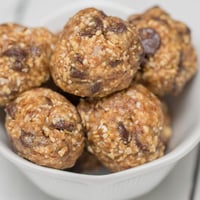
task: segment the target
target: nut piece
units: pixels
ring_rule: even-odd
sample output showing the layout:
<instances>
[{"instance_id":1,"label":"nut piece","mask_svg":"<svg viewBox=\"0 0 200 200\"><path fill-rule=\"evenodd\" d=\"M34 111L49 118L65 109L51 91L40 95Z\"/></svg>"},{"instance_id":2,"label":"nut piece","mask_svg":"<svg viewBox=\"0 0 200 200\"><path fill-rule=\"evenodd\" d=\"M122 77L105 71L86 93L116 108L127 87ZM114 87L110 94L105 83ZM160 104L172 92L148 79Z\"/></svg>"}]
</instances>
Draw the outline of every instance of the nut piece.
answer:
<instances>
[{"instance_id":1,"label":"nut piece","mask_svg":"<svg viewBox=\"0 0 200 200\"><path fill-rule=\"evenodd\" d=\"M49 31L43 28L29 28L16 24L1 24L0 27L0 91L0 106L4 106L11 100L18 96L20 93L33 87L39 86L48 79L49 75L49 60L54 46L55 38Z\"/></svg>"},{"instance_id":2,"label":"nut piece","mask_svg":"<svg viewBox=\"0 0 200 200\"><path fill-rule=\"evenodd\" d=\"M154 7L139 15L133 15L129 17L129 23L136 26L138 30L141 40L142 45L144 49L144 59L140 69L137 74L135 80L143 84L154 93L160 96L163 96L168 94L177 95L181 92L185 84L193 77L197 70L197 58L195 50L191 43L191 37L189 28L184 24L171 18L170 15L160 8L158 7Z\"/></svg>"},{"instance_id":3,"label":"nut piece","mask_svg":"<svg viewBox=\"0 0 200 200\"><path fill-rule=\"evenodd\" d=\"M51 73L55 83L63 90L78 96L87 97L87 96L94 97L102 97L117 91L127 88L130 84L139 66L143 51L136 29L132 27L126 22L116 17L106 16L103 12L93 8L89 8L80 11L69 20L59 38L55 50L51 59Z\"/></svg>"},{"instance_id":4,"label":"nut piece","mask_svg":"<svg viewBox=\"0 0 200 200\"><path fill-rule=\"evenodd\" d=\"M84 139L80 117L75 107L61 95L49 89L41 88L33 89L23 93L17 97L15 101L7 105L6 110L6 127L8 135L15 150L19 155L39 165L60 169L71 168L82 153L84 146Z\"/></svg>"},{"instance_id":5,"label":"nut piece","mask_svg":"<svg viewBox=\"0 0 200 200\"><path fill-rule=\"evenodd\" d=\"M78 107L78 110L80 114L87 133L88 145L88 150L92 153L108 168L113 171L119 171L137 166L156 159L163 155L165 147L161 138L162 131L164 126L164 115L161 102L149 91L141 85L137 84L132 86L128 89L117 93L97 101L97 100L89 102L82 100Z\"/></svg>"}]
</instances>

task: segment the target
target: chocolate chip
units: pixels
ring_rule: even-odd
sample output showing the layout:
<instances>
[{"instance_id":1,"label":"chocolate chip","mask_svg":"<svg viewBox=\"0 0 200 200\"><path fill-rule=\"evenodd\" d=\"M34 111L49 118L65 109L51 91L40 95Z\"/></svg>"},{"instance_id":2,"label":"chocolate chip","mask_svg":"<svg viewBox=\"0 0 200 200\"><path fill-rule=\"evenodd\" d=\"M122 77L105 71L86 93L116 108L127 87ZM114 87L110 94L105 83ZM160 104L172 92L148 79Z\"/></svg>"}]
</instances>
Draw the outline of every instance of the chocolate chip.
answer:
<instances>
[{"instance_id":1,"label":"chocolate chip","mask_svg":"<svg viewBox=\"0 0 200 200\"><path fill-rule=\"evenodd\" d=\"M91 93L94 94L98 92L100 90L101 86L101 82L98 82L94 83L91 87Z\"/></svg>"},{"instance_id":2,"label":"chocolate chip","mask_svg":"<svg viewBox=\"0 0 200 200\"><path fill-rule=\"evenodd\" d=\"M16 104L12 102L13 103L9 103L6 107L5 110L8 115L13 119L15 118L15 114L17 110Z\"/></svg>"},{"instance_id":3,"label":"chocolate chip","mask_svg":"<svg viewBox=\"0 0 200 200\"><path fill-rule=\"evenodd\" d=\"M111 67L115 67L121 63L123 61L119 60L113 60L115 61L110 61L109 64Z\"/></svg>"},{"instance_id":4,"label":"chocolate chip","mask_svg":"<svg viewBox=\"0 0 200 200\"><path fill-rule=\"evenodd\" d=\"M124 125L123 122L118 122L118 127L117 127L121 137L124 143L124 144L128 144L131 140L132 139L131 135L127 130Z\"/></svg>"},{"instance_id":5,"label":"chocolate chip","mask_svg":"<svg viewBox=\"0 0 200 200\"><path fill-rule=\"evenodd\" d=\"M63 119L61 119L55 123L52 123L52 127L60 131L61 130L65 130L71 132L75 129L75 128L74 124L70 123L68 123Z\"/></svg>"},{"instance_id":6,"label":"chocolate chip","mask_svg":"<svg viewBox=\"0 0 200 200\"><path fill-rule=\"evenodd\" d=\"M52 100L50 98L45 96L45 99L48 105L52 106L53 104Z\"/></svg>"},{"instance_id":7,"label":"chocolate chip","mask_svg":"<svg viewBox=\"0 0 200 200\"><path fill-rule=\"evenodd\" d=\"M83 71L76 69L78 68L72 67L71 66L70 72L70 76L73 78L84 79L87 75L87 73Z\"/></svg>"},{"instance_id":8,"label":"chocolate chip","mask_svg":"<svg viewBox=\"0 0 200 200\"><path fill-rule=\"evenodd\" d=\"M33 146L34 140L34 135L32 133L24 131L25 130L21 130L20 140L23 146L28 147L29 147Z\"/></svg>"},{"instance_id":9,"label":"chocolate chip","mask_svg":"<svg viewBox=\"0 0 200 200\"><path fill-rule=\"evenodd\" d=\"M12 66L10 67L14 70L20 72L28 72L28 68L24 66L23 61L28 55L27 51L23 49L20 47L13 47L9 49L5 51L4 51L2 55L5 56L9 57L13 57L15 60Z\"/></svg>"},{"instance_id":10,"label":"chocolate chip","mask_svg":"<svg viewBox=\"0 0 200 200\"><path fill-rule=\"evenodd\" d=\"M101 19L97 17L93 17L90 23L91 24L93 25L88 25L88 26L84 28L86 29L81 30L79 34L81 34L79 35L85 37L89 37L89 38L95 35L98 30L103 30L103 24Z\"/></svg>"},{"instance_id":11,"label":"chocolate chip","mask_svg":"<svg viewBox=\"0 0 200 200\"><path fill-rule=\"evenodd\" d=\"M108 31L116 33L122 33L126 31L127 29L126 25L124 23L120 22L121 23L116 23L111 25L111 26L107 28L107 32Z\"/></svg>"},{"instance_id":12,"label":"chocolate chip","mask_svg":"<svg viewBox=\"0 0 200 200\"><path fill-rule=\"evenodd\" d=\"M28 72L28 68L26 68L22 62L18 60L16 60L13 64L11 68L16 71L19 72Z\"/></svg>"},{"instance_id":13,"label":"chocolate chip","mask_svg":"<svg viewBox=\"0 0 200 200\"><path fill-rule=\"evenodd\" d=\"M77 52L74 56L73 61L74 62L76 63L83 64L83 57L79 54Z\"/></svg>"},{"instance_id":14,"label":"chocolate chip","mask_svg":"<svg viewBox=\"0 0 200 200\"><path fill-rule=\"evenodd\" d=\"M140 30L139 28L139 33L141 40L142 45L144 50L144 53L148 56L154 55L159 48L161 44L161 39L159 35L154 29L150 28L141 28Z\"/></svg>"},{"instance_id":15,"label":"chocolate chip","mask_svg":"<svg viewBox=\"0 0 200 200\"><path fill-rule=\"evenodd\" d=\"M4 51L2 55L5 56L9 57L13 57L17 60L21 60L25 59L28 55L27 51L26 51L20 47L13 47L9 49L5 51Z\"/></svg>"}]
</instances>

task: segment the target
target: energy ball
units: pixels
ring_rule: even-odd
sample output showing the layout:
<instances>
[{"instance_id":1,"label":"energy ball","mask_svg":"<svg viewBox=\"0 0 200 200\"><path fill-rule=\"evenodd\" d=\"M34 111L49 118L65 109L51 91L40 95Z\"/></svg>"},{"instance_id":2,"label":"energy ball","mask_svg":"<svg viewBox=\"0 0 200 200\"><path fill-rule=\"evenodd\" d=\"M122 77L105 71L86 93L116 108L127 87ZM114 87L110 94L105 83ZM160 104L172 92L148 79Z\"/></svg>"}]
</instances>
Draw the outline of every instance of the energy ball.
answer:
<instances>
[{"instance_id":1,"label":"energy ball","mask_svg":"<svg viewBox=\"0 0 200 200\"><path fill-rule=\"evenodd\" d=\"M197 58L195 50L191 43L191 34L189 28L184 24L171 18L171 16L159 7L154 7L139 15L133 15L129 17L129 22L137 27L140 37L141 41L144 51L144 59L140 69L136 76L136 80L144 85L154 93L160 96L163 96L168 94L177 95L181 92L184 86L192 77L196 73L197 67Z\"/></svg>"},{"instance_id":2,"label":"energy ball","mask_svg":"<svg viewBox=\"0 0 200 200\"><path fill-rule=\"evenodd\" d=\"M80 11L69 20L57 42L56 47L51 60L51 74L55 83L64 91L82 97L102 97L128 87L131 83L140 63L143 54L143 50L135 27L116 17L106 16L103 12L93 8L89 8Z\"/></svg>"},{"instance_id":3,"label":"energy ball","mask_svg":"<svg viewBox=\"0 0 200 200\"><path fill-rule=\"evenodd\" d=\"M84 100L79 104L78 109L82 119L82 121L87 133L88 146L88 150L92 153L109 169L114 172L123 170L137 166L156 159L164 155L165 147L161 139L161 135L164 125L164 115L161 103L156 96L140 84L136 84L131 86L129 89L119 92L99 100L95 100L88 102Z\"/></svg>"},{"instance_id":4,"label":"energy ball","mask_svg":"<svg viewBox=\"0 0 200 200\"><path fill-rule=\"evenodd\" d=\"M1 24L0 27L0 91L0 106L4 106L10 101L18 96L22 92L34 87L39 86L49 78L49 64L50 56L52 52L54 46L55 36L47 30L43 28L28 28L21 25L9 23L7 24Z\"/></svg>"},{"instance_id":5,"label":"energy ball","mask_svg":"<svg viewBox=\"0 0 200 200\"><path fill-rule=\"evenodd\" d=\"M6 126L7 132L15 151L21 156L39 165L60 169L71 168L82 153L84 146L84 137L80 117L75 107L61 95L49 89L40 88L27 91L18 96L15 100L7 105L6 110Z\"/></svg>"}]
</instances>

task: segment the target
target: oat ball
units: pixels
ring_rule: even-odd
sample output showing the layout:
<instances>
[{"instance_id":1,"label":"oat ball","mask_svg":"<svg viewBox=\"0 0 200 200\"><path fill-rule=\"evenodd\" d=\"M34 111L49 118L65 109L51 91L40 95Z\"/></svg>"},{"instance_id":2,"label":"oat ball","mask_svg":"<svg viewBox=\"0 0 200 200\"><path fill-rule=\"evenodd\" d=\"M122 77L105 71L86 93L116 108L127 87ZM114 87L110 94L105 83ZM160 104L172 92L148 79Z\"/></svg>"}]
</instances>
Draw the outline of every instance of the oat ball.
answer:
<instances>
[{"instance_id":1,"label":"oat ball","mask_svg":"<svg viewBox=\"0 0 200 200\"><path fill-rule=\"evenodd\" d=\"M119 171L134 167L156 159L162 156L164 153L165 146L161 140L161 135L164 125L164 115L161 103L156 96L140 84L132 86L128 89L114 94L100 100L96 100L91 102L83 101L79 104L78 109L87 133L88 146L88 150L92 153L109 169L113 171Z\"/></svg>"},{"instance_id":2,"label":"oat ball","mask_svg":"<svg viewBox=\"0 0 200 200\"><path fill-rule=\"evenodd\" d=\"M21 25L9 23L7 24L1 24L0 27L0 91L0 106L5 106L9 101L13 99L22 92L32 88L40 85L48 79L49 75L49 61L52 50L54 45L55 37L49 31L44 28L28 28Z\"/></svg>"},{"instance_id":3,"label":"oat ball","mask_svg":"<svg viewBox=\"0 0 200 200\"><path fill-rule=\"evenodd\" d=\"M6 110L6 129L12 145L15 151L21 156L39 165L60 169L64 169L72 167L82 152L84 147L84 137L80 117L75 107L61 95L49 89L41 88L40 88L27 91L18 96L15 100L7 105Z\"/></svg>"},{"instance_id":4,"label":"oat ball","mask_svg":"<svg viewBox=\"0 0 200 200\"><path fill-rule=\"evenodd\" d=\"M192 45L191 40L191 34L189 28L183 23L175 20L167 13L159 7L154 7L139 15L133 15L129 17L129 22L137 27L140 37L142 45L144 49L144 59L140 69L136 76L136 80L142 83L147 87L153 92L158 95L163 96L167 94L178 95L182 90L184 86L193 76L196 72L197 68L197 58L195 50Z\"/></svg>"},{"instance_id":5,"label":"oat ball","mask_svg":"<svg viewBox=\"0 0 200 200\"><path fill-rule=\"evenodd\" d=\"M94 8L89 8L80 11L69 20L57 42L56 47L51 60L51 73L55 83L63 90L69 93L83 97L102 97L125 88L129 86L138 68L143 51L136 29L124 21L116 17L111 17Z\"/></svg>"}]
</instances>

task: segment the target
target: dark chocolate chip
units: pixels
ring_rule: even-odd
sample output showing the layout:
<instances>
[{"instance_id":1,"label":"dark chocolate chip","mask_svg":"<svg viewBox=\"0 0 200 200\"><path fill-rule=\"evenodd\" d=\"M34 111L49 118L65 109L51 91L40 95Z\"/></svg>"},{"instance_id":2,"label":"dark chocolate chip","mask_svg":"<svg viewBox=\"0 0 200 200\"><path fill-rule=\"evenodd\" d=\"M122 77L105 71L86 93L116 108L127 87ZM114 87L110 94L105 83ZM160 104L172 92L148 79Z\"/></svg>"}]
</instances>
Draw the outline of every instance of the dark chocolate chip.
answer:
<instances>
[{"instance_id":1,"label":"dark chocolate chip","mask_svg":"<svg viewBox=\"0 0 200 200\"><path fill-rule=\"evenodd\" d=\"M121 63L123 61L119 60L113 60L115 61L110 61L109 64L111 67L115 67Z\"/></svg>"},{"instance_id":2,"label":"dark chocolate chip","mask_svg":"<svg viewBox=\"0 0 200 200\"><path fill-rule=\"evenodd\" d=\"M131 135L125 127L123 123L124 122L118 122L118 127L117 127L121 137L124 143L124 144L128 144L131 140L132 139Z\"/></svg>"},{"instance_id":3,"label":"dark chocolate chip","mask_svg":"<svg viewBox=\"0 0 200 200\"><path fill-rule=\"evenodd\" d=\"M15 118L15 114L17 110L16 104L12 102L13 103L9 103L6 107L5 110L8 115L13 119Z\"/></svg>"},{"instance_id":4,"label":"dark chocolate chip","mask_svg":"<svg viewBox=\"0 0 200 200\"><path fill-rule=\"evenodd\" d=\"M79 35L85 37L89 37L89 38L95 35L98 30L103 30L103 24L101 19L97 17L93 17L92 21L90 22L93 22L92 25L88 25L90 26L85 27L85 29L81 30L79 34L81 34Z\"/></svg>"},{"instance_id":5,"label":"dark chocolate chip","mask_svg":"<svg viewBox=\"0 0 200 200\"><path fill-rule=\"evenodd\" d=\"M34 140L34 135L32 133L24 131L25 130L21 130L20 140L23 146L28 147L29 147L33 146Z\"/></svg>"},{"instance_id":6,"label":"dark chocolate chip","mask_svg":"<svg viewBox=\"0 0 200 200\"><path fill-rule=\"evenodd\" d=\"M94 26L96 30L102 30L103 28L103 24L101 19L97 17L93 17L93 21L95 24L95 26Z\"/></svg>"},{"instance_id":7,"label":"dark chocolate chip","mask_svg":"<svg viewBox=\"0 0 200 200\"><path fill-rule=\"evenodd\" d=\"M13 64L11 68L14 70L18 72L28 72L28 68L25 67L23 63L19 60L16 60Z\"/></svg>"},{"instance_id":8,"label":"dark chocolate chip","mask_svg":"<svg viewBox=\"0 0 200 200\"><path fill-rule=\"evenodd\" d=\"M73 61L80 64L83 64L83 58L80 54L76 53L74 56Z\"/></svg>"},{"instance_id":9,"label":"dark chocolate chip","mask_svg":"<svg viewBox=\"0 0 200 200\"><path fill-rule=\"evenodd\" d=\"M48 105L52 106L53 104L52 100L50 98L45 96L45 99Z\"/></svg>"},{"instance_id":10,"label":"dark chocolate chip","mask_svg":"<svg viewBox=\"0 0 200 200\"><path fill-rule=\"evenodd\" d=\"M160 36L154 29L150 28L141 28L140 30L139 28L139 33L141 40L141 41L145 54L148 56L154 55L159 48L161 44L161 40Z\"/></svg>"},{"instance_id":11,"label":"dark chocolate chip","mask_svg":"<svg viewBox=\"0 0 200 200\"><path fill-rule=\"evenodd\" d=\"M94 94L98 92L100 90L101 86L101 82L98 82L94 83L91 87L91 93Z\"/></svg>"},{"instance_id":12,"label":"dark chocolate chip","mask_svg":"<svg viewBox=\"0 0 200 200\"><path fill-rule=\"evenodd\" d=\"M79 70L77 68L73 67L71 67L70 72L70 76L73 78L84 79L87 75L87 73Z\"/></svg>"},{"instance_id":13,"label":"dark chocolate chip","mask_svg":"<svg viewBox=\"0 0 200 200\"><path fill-rule=\"evenodd\" d=\"M107 32L108 31L116 33L122 33L126 31L127 29L126 25L124 23L120 22L121 23L117 23L110 25L111 26L107 28Z\"/></svg>"},{"instance_id":14,"label":"dark chocolate chip","mask_svg":"<svg viewBox=\"0 0 200 200\"><path fill-rule=\"evenodd\" d=\"M25 59L28 55L27 51L26 51L20 47L13 47L9 49L5 51L4 51L2 55L5 56L9 57L13 57L17 60L21 60Z\"/></svg>"},{"instance_id":15,"label":"dark chocolate chip","mask_svg":"<svg viewBox=\"0 0 200 200\"><path fill-rule=\"evenodd\" d=\"M55 123L52 123L52 127L60 131L61 130L65 130L71 132L75 129L75 128L74 124L70 123L68 123L63 119L61 119Z\"/></svg>"}]
</instances>

